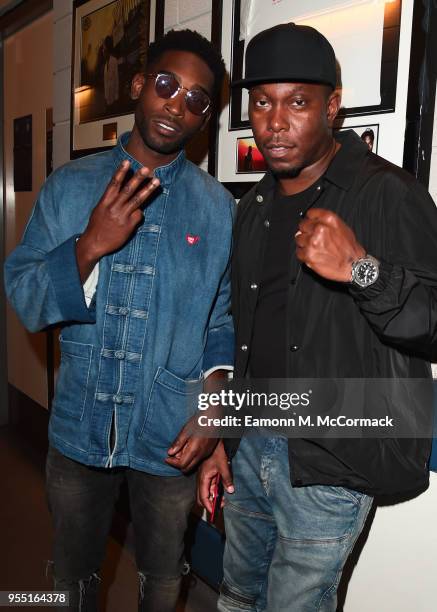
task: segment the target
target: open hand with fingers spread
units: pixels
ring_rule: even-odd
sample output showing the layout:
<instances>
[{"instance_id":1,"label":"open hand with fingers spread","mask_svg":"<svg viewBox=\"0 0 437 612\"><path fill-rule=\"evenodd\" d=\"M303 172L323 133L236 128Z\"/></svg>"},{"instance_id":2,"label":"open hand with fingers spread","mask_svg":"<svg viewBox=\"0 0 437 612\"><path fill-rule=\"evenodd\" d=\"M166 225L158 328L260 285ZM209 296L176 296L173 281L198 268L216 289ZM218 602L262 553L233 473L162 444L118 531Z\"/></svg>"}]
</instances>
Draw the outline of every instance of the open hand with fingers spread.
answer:
<instances>
[{"instance_id":1,"label":"open hand with fingers spread","mask_svg":"<svg viewBox=\"0 0 437 612\"><path fill-rule=\"evenodd\" d=\"M146 201L159 185L159 179L151 175L148 168L144 167L140 168L129 181L124 182L131 163L125 159L116 171L102 196L91 214L87 227L77 243L76 252L81 281L84 282L97 262L101 257L118 249L125 244L141 221L143 217L140 207ZM149 179L145 185L145 179Z\"/></svg>"},{"instance_id":2,"label":"open hand with fingers spread","mask_svg":"<svg viewBox=\"0 0 437 612\"><path fill-rule=\"evenodd\" d=\"M365 249L359 244L353 231L341 218L330 210L318 208L311 208L299 225L297 233L295 234L297 258L308 267L322 277L332 281L347 282L351 281L352 263L366 255Z\"/></svg>"}]
</instances>

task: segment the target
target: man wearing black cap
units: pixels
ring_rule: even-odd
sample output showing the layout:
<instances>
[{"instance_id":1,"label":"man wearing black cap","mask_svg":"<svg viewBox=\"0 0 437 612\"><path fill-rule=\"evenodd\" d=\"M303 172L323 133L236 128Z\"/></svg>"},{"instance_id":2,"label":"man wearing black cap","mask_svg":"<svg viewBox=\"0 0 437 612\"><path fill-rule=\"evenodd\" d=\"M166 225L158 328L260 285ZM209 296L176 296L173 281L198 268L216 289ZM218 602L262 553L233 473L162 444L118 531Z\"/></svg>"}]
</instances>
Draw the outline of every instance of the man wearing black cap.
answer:
<instances>
[{"instance_id":1,"label":"man wearing black cap","mask_svg":"<svg viewBox=\"0 0 437 612\"><path fill-rule=\"evenodd\" d=\"M249 116L257 144L270 171L240 202L235 229L232 309L237 337L236 378L333 378L430 378L429 362L437 356L437 275L434 264L437 251L437 211L426 190L404 171L371 153L365 143L351 131L333 135L333 123L341 104L336 88L336 59L330 43L318 32L310 27L283 24L259 33L247 46L245 79L235 84L249 88ZM335 611L337 586L346 560L364 524L375 494L416 494L428 486L429 439L361 438L294 439L246 436L239 442L233 439L219 445L201 469L199 495L206 508L211 509L210 487L220 472L226 489L225 517L227 540L219 611L266 610L273 612ZM232 458L233 481L226 463Z\"/></svg>"}]
</instances>

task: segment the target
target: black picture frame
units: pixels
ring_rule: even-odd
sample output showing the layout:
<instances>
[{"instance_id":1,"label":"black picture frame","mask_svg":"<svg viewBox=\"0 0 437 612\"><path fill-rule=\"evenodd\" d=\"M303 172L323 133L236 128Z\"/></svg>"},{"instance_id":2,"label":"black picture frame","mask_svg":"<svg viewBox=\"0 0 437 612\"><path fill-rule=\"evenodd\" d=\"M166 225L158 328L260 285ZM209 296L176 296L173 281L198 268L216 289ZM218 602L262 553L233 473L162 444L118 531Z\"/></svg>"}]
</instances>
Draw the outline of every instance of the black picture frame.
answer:
<instances>
[{"instance_id":1,"label":"black picture frame","mask_svg":"<svg viewBox=\"0 0 437 612\"><path fill-rule=\"evenodd\" d=\"M427 188L430 180L436 96L437 70L437 12L434 0L425 0L414 3L412 31L412 43L408 84L405 142L403 160L403 167L412 174Z\"/></svg>"},{"instance_id":2,"label":"black picture frame","mask_svg":"<svg viewBox=\"0 0 437 612\"><path fill-rule=\"evenodd\" d=\"M229 96L229 74L225 81L221 92L214 102L212 115L209 123L208 144L208 173L217 178L218 150L218 135L220 129L227 129L227 126L221 127L219 122L221 110L226 103ZM223 0L215 0L212 4L211 41L218 51L222 52L223 5ZM223 182L222 183L232 194L238 201L251 187L255 185L255 181L247 181Z\"/></svg>"},{"instance_id":3,"label":"black picture frame","mask_svg":"<svg viewBox=\"0 0 437 612\"><path fill-rule=\"evenodd\" d=\"M371 139L371 146L368 146L372 152L376 154L378 153L378 147L380 132L380 125L377 123L372 123L370 124L348 125L344 127L334 127L334 134L338 131L352 130L360 137L364 140L363 136L368 133Z\"/></svg>"},{"instance_id":4,"label":"black picture frame","mask_svg":"<svg viewBox=\"0 0 437 612\"><path fill-rule=\"evenodd\" d=\"M13 120L14 129L13 130L14 137L13 152L13 178L14 192L28 192L32 191L33 177L32 169L33 147L33 123L31 114Z\"/></svg>"}]
</instances>

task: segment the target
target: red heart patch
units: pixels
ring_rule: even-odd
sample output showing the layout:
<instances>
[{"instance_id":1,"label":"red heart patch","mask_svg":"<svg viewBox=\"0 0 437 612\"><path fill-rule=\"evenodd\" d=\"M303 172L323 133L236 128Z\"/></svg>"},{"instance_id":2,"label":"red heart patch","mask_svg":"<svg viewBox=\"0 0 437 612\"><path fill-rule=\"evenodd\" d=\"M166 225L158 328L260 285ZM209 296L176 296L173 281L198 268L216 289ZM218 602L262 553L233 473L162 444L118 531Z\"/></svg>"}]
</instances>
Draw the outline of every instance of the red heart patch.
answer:
<instances>
[{"instance_id":1,"label":"red heart patch","mask_svg":"<svg viewBox=\"0 0 437 612\"><path fill-rule=\"evenodd\" d=\"M188 234L186 236L186 240L189 245L194 245L198 243L200 239L200 236L196 235Z\"/></svg>"}]
</instances>

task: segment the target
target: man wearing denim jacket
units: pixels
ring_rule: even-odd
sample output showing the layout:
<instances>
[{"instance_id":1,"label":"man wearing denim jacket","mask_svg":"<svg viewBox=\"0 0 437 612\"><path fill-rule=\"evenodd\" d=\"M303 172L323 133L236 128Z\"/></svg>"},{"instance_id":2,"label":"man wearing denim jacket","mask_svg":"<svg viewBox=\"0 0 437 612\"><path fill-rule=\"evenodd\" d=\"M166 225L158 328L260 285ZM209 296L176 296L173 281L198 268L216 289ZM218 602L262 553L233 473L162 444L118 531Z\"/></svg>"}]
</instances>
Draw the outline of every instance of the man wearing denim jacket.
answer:
<instances>
[{"instance_id":1,"label":"man wearing denim jacket","mask_svg":"<svg viewBox=\"0 0 437 612\"><path fill-rule=\"evenodd\" d=\"M174 611L184 568L183 543L187 520L195 495L194 467L214 450L215 441L189 435L189 399L210 382L232 368L234 345L232 321L228 312L230 295L229 266L234 201L218 182L186 160L182 147L208 122L212 95L219 89L224 73L224 62L204 37L188 30L170 33L149 47L146 71L133 77L131 95L138 100L133 131L120 137L115 149L70 162L53 173L43 187L21 242L6 262L6 292L25 327L34 332L60 323L61 363L49 426L50 447L47 463L47 486L55 533L54 558L55 586L70 591L70 609L96 610L98 573L103 557L113 509L122 479L127 479L136 545L136 558L140 581L139 609L159 612Z\"/></svg>"}]
</instances>

